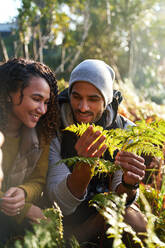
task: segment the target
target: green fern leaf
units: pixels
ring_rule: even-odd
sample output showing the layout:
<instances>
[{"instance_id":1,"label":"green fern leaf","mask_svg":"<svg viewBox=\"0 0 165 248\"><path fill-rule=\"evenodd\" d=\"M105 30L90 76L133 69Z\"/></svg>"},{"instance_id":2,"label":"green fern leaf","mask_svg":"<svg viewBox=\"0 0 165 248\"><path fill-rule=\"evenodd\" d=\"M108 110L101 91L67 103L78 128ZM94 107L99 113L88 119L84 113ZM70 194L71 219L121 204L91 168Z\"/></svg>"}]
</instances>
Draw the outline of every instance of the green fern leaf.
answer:
<instances>
[{"instance_id":1,"label":"green fern leaf","mask_svg":"<svg viewBox=\"0 0 165 248\"><path fill-rule=\"evenodd\" d=\"M57 165L61 164L62 163L67 164L69 166L76 165L74 164L81 163L90 164L88 165L93 166L93 175L96 175L102 173L112 173L121 168L120 166L116 165L108 160L101 159L94 157L90 157L88 158L76 156L75 157L63 159L58 161L56 164Z\"/></svg>"},{"instance_id":2,"label":"green fern leaf","mask_svg":"<svg viewBox=\"0 0 165 248\"><path fill-rule=\"evenodd\" d=\"M99 126L92 125L94 129L94 131L100 130L102 133L106 138L104 142L106 144L110 154L112 158L113 157L114 151L117 150L121 150L130 151L135 153L139 155L144 154L150 154L150 155L163 158L163 154L162 147L164 146L165 134L165 121L161 120L162 121L156 121L149 124L147 124L144 120L139 122L136 122L136 126L130 126L125 130L118 128L114 130L103 130L103 128ZM72 125L70 126L65 129L75 133L80 136L84 133L89 126L89 124L90 123L86 124L82 123L84 124Z\"/></svg>"}]
</instances>

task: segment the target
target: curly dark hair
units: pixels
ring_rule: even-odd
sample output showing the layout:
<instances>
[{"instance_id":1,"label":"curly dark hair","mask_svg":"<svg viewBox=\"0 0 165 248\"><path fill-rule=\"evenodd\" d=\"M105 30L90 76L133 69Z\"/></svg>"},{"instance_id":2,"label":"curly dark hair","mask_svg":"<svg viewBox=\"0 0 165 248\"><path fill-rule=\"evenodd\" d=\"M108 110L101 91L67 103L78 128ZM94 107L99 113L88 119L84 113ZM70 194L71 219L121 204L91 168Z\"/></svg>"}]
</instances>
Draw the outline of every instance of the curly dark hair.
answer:
<instances>
[{"instance_id":1,"label":"curly dark hair","mask_svg":"<svg viewBox=\"0 0 165 248\"><path fill-rule=\"evenodd\" d=\"M23 90L29 85L29 81L31 77L35 76L36 77L40 77L44 78L47 82L50 88L50 98L46 114L42 116L39 120L37 124L37 129L39 133L43 134L43 137L47 140L51 139L54 136L59 125L59 108L57 98L58 90L56 78L55 74L49 67L42 63L31 60L20 58L13 58L4 63L0 64L0 129L5 132L6 126L8 119L8 113L10 106L9 100L11 92L16 92L20 89L21 94L21 98L20 103L22 102L23 96Z\"/></svg>"}]
</instances>

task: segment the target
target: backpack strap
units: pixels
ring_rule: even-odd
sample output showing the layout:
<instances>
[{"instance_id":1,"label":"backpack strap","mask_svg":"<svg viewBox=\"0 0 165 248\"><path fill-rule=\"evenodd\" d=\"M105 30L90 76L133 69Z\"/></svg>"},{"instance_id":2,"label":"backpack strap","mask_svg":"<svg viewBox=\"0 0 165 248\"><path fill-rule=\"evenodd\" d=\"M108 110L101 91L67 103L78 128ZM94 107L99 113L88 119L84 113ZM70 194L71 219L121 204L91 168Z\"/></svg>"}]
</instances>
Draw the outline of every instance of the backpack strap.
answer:
<instances>
[{"instance_id":1,"label":"backpack strap","mask_svg":"<svg viewBox=\"0 0 165 248\"><path fill-rule=\"evenodd\" d=\"M124 118L120 115L118 114L116 118L117 129L118 128L124 129L125 122Z\"/></svg>"}]
</instances>

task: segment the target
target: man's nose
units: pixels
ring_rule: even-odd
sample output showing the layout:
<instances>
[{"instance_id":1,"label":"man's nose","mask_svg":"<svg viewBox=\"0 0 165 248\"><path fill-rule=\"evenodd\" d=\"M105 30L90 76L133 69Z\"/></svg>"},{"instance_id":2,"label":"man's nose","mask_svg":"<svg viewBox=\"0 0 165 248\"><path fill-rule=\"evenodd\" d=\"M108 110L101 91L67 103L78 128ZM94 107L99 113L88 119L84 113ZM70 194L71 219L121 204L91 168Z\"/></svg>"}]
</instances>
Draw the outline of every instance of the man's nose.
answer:
<instances>
[{"instance_id":1,"label":"man's nose","mask_svg":"<svg viewBox=\"0 0 165 248\"><path fill-rule=\"evenodd\" d=\"M79 108L81 112L85 112L89 110L89 106L87 101L83 100L84 101L80 101L79 106Z\"/></svg>"}]
</instances>

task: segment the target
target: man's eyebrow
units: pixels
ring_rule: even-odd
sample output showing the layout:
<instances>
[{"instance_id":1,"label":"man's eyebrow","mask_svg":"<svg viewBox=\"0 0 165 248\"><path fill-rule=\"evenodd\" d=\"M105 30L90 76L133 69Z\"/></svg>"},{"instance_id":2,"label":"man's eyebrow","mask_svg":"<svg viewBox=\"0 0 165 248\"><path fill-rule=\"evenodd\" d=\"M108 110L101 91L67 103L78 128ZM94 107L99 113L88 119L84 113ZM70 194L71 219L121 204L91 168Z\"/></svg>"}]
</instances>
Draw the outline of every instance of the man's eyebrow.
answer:
<instances>
[{"instance_id":1,"label":"man's eyebrow","mask_svg":"<svg viewBox=\"0 0 165 248\"><path fill-rule=\"evenodd\" d=\"M90 95L87 97L94 98L101 98L101 95L94 94L96 95Z\"/></svg>"},{"instance_id":2,"label":"man's eyebrow","mask_svg":"<svg viewBox=\"0 0 165 248\"><path fill-rule=\"evenodd\" d=\"M87 95L87 97L92 98L102 98L102 96L98 94L94 94L92 95ZM76 91L72 91L71 94L82 95L80 94Z\"/></svg>"}]
</instances>

